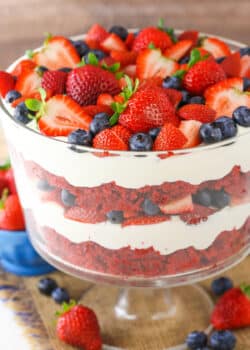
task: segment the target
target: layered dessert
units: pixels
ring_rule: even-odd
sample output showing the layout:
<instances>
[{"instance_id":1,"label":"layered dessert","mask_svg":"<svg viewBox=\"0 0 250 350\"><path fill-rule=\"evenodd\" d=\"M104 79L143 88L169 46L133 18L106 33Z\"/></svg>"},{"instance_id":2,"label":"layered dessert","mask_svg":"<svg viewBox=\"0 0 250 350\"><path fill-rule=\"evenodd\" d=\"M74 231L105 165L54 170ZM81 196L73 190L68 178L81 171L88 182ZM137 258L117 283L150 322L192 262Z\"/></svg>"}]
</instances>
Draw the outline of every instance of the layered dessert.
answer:
<instances>
[{"instance_id":1,"label":"layered dessert","mask_svg":"<svg viewBox=\"0 0 250 350\"><path fill-rule=\"evenodd\" d=\"M92 26L86 35L78 40L49 36L41 49L28 53L30 58L22 58L6 72L0 72L3 83L0 87L6 109L12 117L3 114L3 121L10 149L18 187L28 226L34 241L38 241L53 258L78 270L119 277L163 277L199 271L221 265L247 248L250 241L250 161L248 150L250 143L250 48L233 48L224 40L210 36L202 36L196 31L186 31L178 35L162 23L157 27L148 27L136 32L129 32L121 26L114 26L108 31L99 25Z\"/></svg>"}]
</instances>

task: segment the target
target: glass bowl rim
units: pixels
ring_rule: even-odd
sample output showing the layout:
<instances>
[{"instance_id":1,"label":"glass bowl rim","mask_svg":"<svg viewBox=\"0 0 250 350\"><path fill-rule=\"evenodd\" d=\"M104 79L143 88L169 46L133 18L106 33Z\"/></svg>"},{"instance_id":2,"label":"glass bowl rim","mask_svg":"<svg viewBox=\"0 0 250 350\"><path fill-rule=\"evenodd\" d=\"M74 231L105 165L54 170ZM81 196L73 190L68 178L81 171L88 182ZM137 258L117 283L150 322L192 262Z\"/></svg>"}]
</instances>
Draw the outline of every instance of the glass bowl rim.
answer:
<instances>
[{"instance_id":1,"label":"glass bowl rim","mask_svg":"<svg viewBox=\"0 0 250 350\"><path fill-rule=\"evenodd\" d=\"M24 124L16 122L11 114L7 103L0 95L0 107L2 110L17 127L25 130L34 134L43 139L46 139L66 146L70 145L76 147L79 152L97 153L104 154L114 154L124 156L149 156L156 157L154 156L176 155L180 155L194 153L209 150L215 149L235 143L237 140L247 136L250 132L250 127L249 130L239 135L238 134L234 137L219 142L206 145L202 145L198 147L194 147L182 149L167 150L161 151L132 151L110 150L99 149L87 146L78 145L72 144L66 141L66 140L50 137L40 133L37 131L28 127ZM209 34L210 33L199 32L199 36L204 37L204 36L215 37L226 42L228 45L237 47L238 48L243 48L248 46L241 42L226 38L222 36ZM26 58L25 54L14 61L5 71L9 72L16 66L18 62ZM85 39L84 38L86 34L81 34L69 38L75 40ZM185 30L175 29L175 33L179 34ZM134 32L139 29L130 29L129 32ZM42 48L39 47L33 50L38 51Z\"/></svg>"}]
</instances>

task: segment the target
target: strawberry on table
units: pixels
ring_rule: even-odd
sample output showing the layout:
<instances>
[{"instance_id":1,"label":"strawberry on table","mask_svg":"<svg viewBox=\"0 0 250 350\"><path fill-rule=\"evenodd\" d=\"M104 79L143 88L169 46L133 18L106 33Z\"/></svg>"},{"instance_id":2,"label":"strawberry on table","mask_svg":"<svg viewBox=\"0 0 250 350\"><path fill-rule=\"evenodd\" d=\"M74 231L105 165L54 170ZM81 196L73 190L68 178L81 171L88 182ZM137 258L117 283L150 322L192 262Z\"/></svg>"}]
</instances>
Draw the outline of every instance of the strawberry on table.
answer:
<instances>
[{"instance_id":1,"label":"strawberry on table","mask_svg":"<svg viewBox=\"0 0 250 350\"><path fill-rule=\"evenodd\" d=\"M15 80L13 76L11 74L4 71L0 71L0 96L4 98L9 91L14 89L15 85Z\"/></svg>"},{"instance_id":2,"label":"strawberry on table","mask_svg":"<svg viewBox=\"0 0 250 350\"><path fill-rule=\"evenodd\" d=\"M137 51L137 52L148 48L149 45L153 43L154 47L158 48L164 51L166 49L172 45L173 43L170 37L167 33L162 30L158 29L154 27L147 27L139 32L139 33L136 37L133 43L132 50Z\"/></svg>"},{"instance_id":3,"label":"strawberry on table","mask_svg":"<svg viewBox=\"0 0 250 350\"><path fill-rule=\"evenodd\" d=\"M186 144L187 140L186 136L182 133L183 132L173 125L169 123L166 123L161 129L155 140L153 149L156 151L172 150L181 148Z\"/></svg>"},{"instance_id":4,"label":"strawberry on table","mask_svg":"<svg viewBox=\"0 0 250 350\"><path fill-rule=\"evenodd\" d=\"M6 187L2 192L2 196L0 200L0 229L9 230L22 230L25 228L25 224L22 209L17 194L10 194L9 196L9 191Z\"/></svg>"},{"instance_id":5,"label":"strawberry on table","mask_svg":"<svg viewBox=\"0 0 250 350\"><path fill-rule=\"evenodd\" d=\"M111 128L105 129L98 133L93 140L93 147L95 148L107 150L127 150L129 149L128 144L129 139L131 136L131 132L126 128L121 125L115 125L115 126Z\"/></svg>"},{"instance_id":6,"label":"strawberry on table","mask_svg":"<svg viewBox=\"0 0 250 350\"><path fill-rule=\"evenodd\" d=\"M231 51L228 45L223 41L217 38L211 37L210 37L202 40L202 44L201 47L208 51L212 54L214 58L218 58L230 55Z\"/></svg>"},{"instance_id":7,"label":"strawberry on table","mask_svg":"<svg viewBox=\"0 0 250 350\"><path fill-rule=\"evenodd\" d=\"M42 79L40 75L33 69L34 70L25 70L18 76L15 88L18 91L23 95L21 96L30 97L35 93L37 93L38 90L41 85L41 81Z\"/></svg>"},{"instance_id":8,"label":"strawberry on table","mask_svg":"<svg viewBox=\"0 0 250 350\"><path fill-rule=\"evenodd\" d=\"M216 115L216 111L207 106L202 104L188 104L183 106L178 110L178 114L182 119L189 120L194 120L198 121L202 123L209 123L211 122L215 119Z\"/></svg>"},{"instance_id":9,"label":"strawberry on table","mask_svg":"<svg viewBox=\"0 0 250 350\"><path fill-rule=\"evenodd\" d=\"M173 59L177 61L184 57L191 49L193 46L193 41L191 40L185 39L187 40L181 40L172 46L168 48L164 51L164 55L169 58Z\"/></svg>"}]
</instances>

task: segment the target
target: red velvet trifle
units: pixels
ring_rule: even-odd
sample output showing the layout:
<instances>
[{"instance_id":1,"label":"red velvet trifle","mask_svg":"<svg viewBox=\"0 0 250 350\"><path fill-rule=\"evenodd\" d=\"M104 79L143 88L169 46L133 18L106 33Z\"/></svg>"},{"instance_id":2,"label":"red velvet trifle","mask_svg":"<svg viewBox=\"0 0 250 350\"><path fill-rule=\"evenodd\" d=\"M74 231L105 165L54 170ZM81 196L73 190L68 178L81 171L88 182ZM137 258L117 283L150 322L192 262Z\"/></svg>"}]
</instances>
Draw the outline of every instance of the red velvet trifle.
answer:
<instances>
[{"instance_id":1,"label":"red velvet trifle","mask_svg":"<svg viewBox=\"0 0 250 350\"><path fill-rule=\"evenodd\" d=\"M41 49L30 52L12 65L7 72L0 72L0 90L3 100L2 120L10 150L18 188L32 240L39 251L61 268L82 277L100 275L106 280L113 276L120 280L162 280L180 275L187 276L228 266L248 252L250 232L250 158L248 152L250 145L250 63L249 48L217 37L201 35L195 31L186 31L178 35L164 27L148 27L132 33L119 26L112 27L109 32L99 25L94 25L87 34L75 40L49 35Z\"/></svg>"}]
</instances>

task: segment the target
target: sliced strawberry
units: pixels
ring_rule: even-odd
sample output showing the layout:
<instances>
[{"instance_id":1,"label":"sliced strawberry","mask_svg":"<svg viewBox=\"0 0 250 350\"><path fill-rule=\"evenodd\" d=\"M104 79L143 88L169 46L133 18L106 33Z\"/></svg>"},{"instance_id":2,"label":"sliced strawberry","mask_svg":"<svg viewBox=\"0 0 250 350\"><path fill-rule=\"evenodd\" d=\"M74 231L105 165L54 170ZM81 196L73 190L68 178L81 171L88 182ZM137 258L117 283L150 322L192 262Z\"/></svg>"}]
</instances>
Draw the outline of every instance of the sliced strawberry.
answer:
<instances>
[{"instance_id":1,"label":"sliced strawberry","mask_svg":"<svg viewBox=\"0 0 250 350\"><path fill-rule=\"evenodd\" d=\"M135 78L136 76L136 65L129 65L123 68L123 72L131 78Z\"/></svg>"},{"instance_id":2,"label":"sliced strawberry","mask_svg":"<svg viewBox=\"0 0 250 350\"><path fill-rule=\"evenodd\" d=\"M169 59L162 55L160 50L153 49L146 49L139 53L136 63L136 67L137 77L140 79L147 79L153 77L157 77L164 78L173 74L179 67L178 63L173 60Z\"/></svg>"},{"instance_id":3,"label":"sliced strawberry","mask_svg":"<svg viewBox=\"0 0 250 350\"><path fill-rule=\"evenodd\" d=\"M238 77L240 76L241 62L241 57L239 52L236 52L231 54L224 59L220 65L224 70L228 78L229 77Z\"/></svg>"},{"instance_id":4,"label":"sliced strawberry","mask_svg":"<svg viewBox=\"0 0 250 350\"><path fill-rule=\"evenodd\" d=\"M249 78L250 80L250 56L248 55L243 55L245 56L241 57L241 61L240 66L241 64L240 71L240 75L239 73L240 77L242 77Z\"/></svg>"},{"instance_id":5,"label":"sliced strawberry","mask_svg":"<svg viewBox=\"0 0 250 350\"><path fill-rule=\"evenodd\" d=\"M15 84L15 80L13 76L11 74L4 71L0 71L0 95L4 98L9 91L14 89Z\"/></svg>"},{"instance_id":6,"label":"sliced strawberry","mask_svg":"<svg viewBox=\"0 0 250 350\"><path fill-rule=\"evenodd\" d=\"M109 106L105 105L89 105L87 106L83 106L82 109L87 114L92 117L94 117L96 114L101 113L103 112L108 114L110 116L114 113L112 109Z\"/></svg>"},{"instance_id":7,"label":"sliced strawberry","mask_svg":"<svg viewBox=\"0 0 250 350\"><path fill-rule=\"evenodd\" d=\"M36 64L40 66L44 66L51 70L56 70L64 67L75 68L80 61L80 58L75 48L71 42L67 38L60 36L54 36L49 40L39 52L34 55L33 59Z\"/></svg>"},{"instance_id":8,"label":"sliced strawberry","mask_svg":"<svg viewBox=\"0 0 250 350\"><path fill-rule=\"evenodd\" d=\"M194 147L200 144L201 142L200 136L199 133L201 124L199 121L193 120L184 120L186 121L181 121L179 127L180 131L184 134L187 139L187 141L183 146L183 148L189 148Z\"/></svg>"},{"instance_id":9,"label":"sliced strawberry","mask_svg":"<svg viewBox=\"0 0 250 350\"><path fill-rule=\"evenodd\" d=\"M17 77L23 73L23 72L28 70L29 71L33 71L36 66L36 64L30 59L23 59L25 60L21 60L15 67L11 73L13 75Z\"/></svg>"},{"instance_id":10,"label":"sliced strawberry","mask_svg":"<svg viewBox=\"0 0 250 350\"><path fill-rule=\"evenodd\" d=\"M199 104L188 104L183 106L178 110L178 114L182 119L189 120L194 120L198 121L202 123L209 123L215 120L216 114L215 110L212 109L205 105Z\"/></svg>"},{"instance_id":11,"label":"sliced strawberry","mask_svg":"<svg viewBox=\"0 0 250 350\"><path fill-rule=\"evenodd\" d=\"M105 51L109 52L112 51L126 51L127 49L127 48L124 42L119 36L114 33L110 33L107 38L102 41L101 44L101 48Z\"/></svg>"},{"instance_id":12,"label":"sliced strawberry","mask_svg":"<svg viewBox=\"0 0 250 350\"><path fill-rule=\"evenodd\" d=\"M179 149L183 147L186 143L188 141L185 135L178 128L173 125L169 123L166 123L161 129L154 143L154 150L157 151L161 151Z\"/></svg>"},{"instance_id":13,"label":"sliced strawberry","mask_svg":"<svg viewBox=\"0 0 250 350\"><path fill-rule=\"evenodd\" d=\"M125 43L128 49L131 50L134 42L135 37L134 33L128 33L127 37L125 41Z\"/></svg>"},{"instance_id":14,"label":"sliced strawberry","mask_svg":"<svg viewBox=\"0 0 250 350\"><path fill-rule=\"evenodd\" d=\"M191 40L181 40L174 45L168 48L164 51L164 55L169 58L177 61L184 57L190 50L193 46L193 41Z\"/></svg>"},{"instance_id":15,"label":"sliced strawberry","mask_svg":"<svg viewBox=\"0 0 250 350\"><path fill-rule=\"evenodd\" d=\"M215 110L217 117L224 116L232 116L233 111L240 106L245 106L250 107L250 95L243 92L243 78L229 78L212 86L206 90L205 95L206 101L206 105Z\"/></svg>"},{"instance_id":16,"label":"sliced strawberry","mask_svg":"<svg viewBox=\"0 0 250 350\"><path fill-rule=\"evenodd\" d=\"M184 32L180 34L178 39L181 40L192 40L193 44L193 46L196 46L198 42L198 39L199 35L198 31L194 30L187 30L189 31L184 31Z\"/></svg>"},{"instance_id":17,"label":"sliced strawberry","mask_svg":"<svg viewBox=\"0 0 250 350\"><path fill-rule=\"evenodd\" d=\"M147 27L139 32L134 41L132 48L132 50L137 51L137 52L148 48L149 44L153 44L156 48L163 50L163 51L169 47L173 44L171 39L169 35L165 32L161 30L154 27Z\"/></svg>"},{"instance_id":18,"label":"sliced strawberry","mask_svg":"<svg viewBox=\"0 0 250 350\"><path fill-rule=\"evenodd\" d=\"M38 92L38 88L41 87L41 76L34 70L25 70L18 78L15 87L16 90L20 92L23 96L30 97L34 94Z\"/></svg>"},{"instance_id":19,"label":"sliced strawberry","mask_svg":"<svg viewBox=\"0 0 250 350\"><path fill-rule=\"evenodd\" d=\"M165 94L166 94L171 102L176 109L182 99L182 93L179 91L175 89L169 88L165 88L167 89L164 89Z\"/></svg>"},{"instance_id":20,"label":"sliced strawberry","mask_svg":"<svg viewBox=\"0 0 250 350\"><path fill-rule=\"evenodd\" d=\"M208 51L205 49L201 47L200 47L195 48L199 51L202 57L207 56L212 56L212 54Z\"/></svg>"},{"instance_id":21,"label":"sliced strawberry","mask_svg":"<svg viewBox=\"0 0 250 350\"><path fill-rule=\"evenodd\" d=\"M123 220L122 227L137 225L146 225L155 224L169 220L170 220L170 217L161 215L157 215L159 216L149 216L151 217L142 216L134 217Z\"/></svg>"},{"instance_id":22,"label":"sliced strawberry","mask_svg":"<svg viewBox=\"0 0 250 350\"><path fill-rule=\"evenodd\" d=\"M118 51L114 50L110 52L111 57L113 58L115 62L119 62L122 68L128 65L134 64L136 63L137 53L133 51Z\"/></svg>"},{"instance_id":23,"label":"sliced strawberry","mask_svg":"<svg viewBox=\"0 0 250 350\"><path fill-rule=\"evenodd\" d=\"M97 101L97 105L103 105L110 106L113 102L114 104L114 97L113 99L112 95L105 93L99 95Z\"/></svg>"},{"instance_id":24,"label":"sliced strawberry","mask_svg":"<svg viewBox=\"0 0 250 350\"><path fill-rule=\"evenodd\" d=\"M109 34L106 30L105 28L104 28L98 24L93 24L92 26L87 33L84 40L87 43L90 48L95 49L99 49L100 47L101 42L107 38Z\"/></svg>"},{"instance_id":25,"label":"sliced strawberry","mask_svg":"<svg viewBox=\"0 0 250 350\"><path fill-rule=\"evenodd\" d=\"M183 213L192 212L194 207L193 208L192 196L190 195L188 195L184 197L183 198L174 200L165 204L160 205L160 208L163 213L170 215L179 214Z\"/></svg>"},{"instance_id":26,"label":"sliced strawberry","mask_svg":"<svg viewBox=\"0 0 250 350\"><path fill-rule=\"evenodd\" d=\"M40 118L38 123L40 131L44 134L50 136L66 136L74 130L79 128L87 130L89 129L89 125L92 119L77 103L68 96L62 95L56 95L49 100L46 105L46 114Z\"/></svg>"},{"instance_id":27,"label":"sliced strawberry","mask_svg":"<svg viewBox=\"0 0 250 350\"><path fill-rule=\"evenodd\" d=\"M128 150L128 142L131 135L130 131L124 127L120 125L115 125L115 126L109 129L105 129L103 130L94 137L93 142L93 147L95 148L107 150Z\"/></svg>"},{"instance_id":28,"label":"sliced strawberry","mask_svg":"<svg viewBox=\"0 0 250 350\"><path fill-rule=\"evenodd\" d=\"M202 42L202 48L203 48L211 53L214 57L214 58L218 58L230 55L231 51L228 45L223 41L217 38L211 37L207 38L205 38Z\"/></svg>"}]
</instances>

